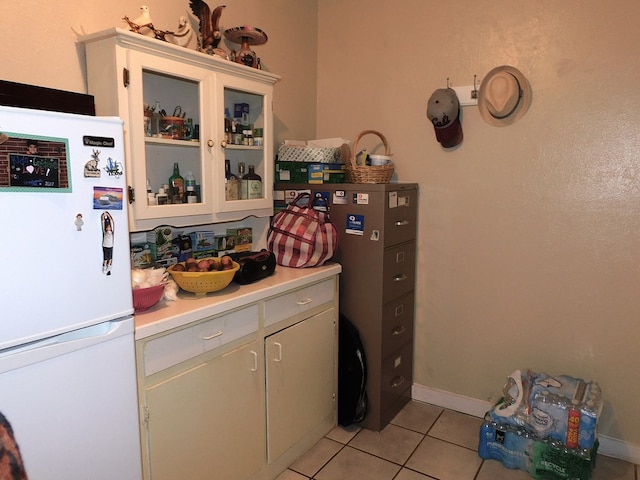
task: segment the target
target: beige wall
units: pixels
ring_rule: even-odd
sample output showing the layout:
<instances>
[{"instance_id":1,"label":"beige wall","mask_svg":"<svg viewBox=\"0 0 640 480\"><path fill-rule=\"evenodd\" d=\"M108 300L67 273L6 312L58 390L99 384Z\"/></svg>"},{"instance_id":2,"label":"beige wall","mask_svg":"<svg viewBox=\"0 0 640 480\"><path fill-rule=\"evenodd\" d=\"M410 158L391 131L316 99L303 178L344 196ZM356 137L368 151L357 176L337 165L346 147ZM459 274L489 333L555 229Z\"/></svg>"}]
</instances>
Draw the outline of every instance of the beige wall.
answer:
<instances>
[{"instance_id":1,"label":"beige wall","mask_svg":"<svg viewBox=\"0 0 640 480\"><path fill-rule=\"evenodd\" d=\"M180 16L187 15L197 28L197 20L191 13L188 0L68 0L64 1L26 0L19 2L7 0L0 2L0 20L2 28L2 48L0 55L2 66L1 79L85 93L84 48L75 43L77 33L89 33L113 27L128 28L122 17L126 15L133 20L139 15L141 5L148 4L156 29L176 30ZM317 7L315 0L229 0L217 2L207 0L212 9L219 5L226 5L220 21L221 30L242 25L251 25L262 29L270 37L265 45L253 47L263 64L263 69L283 76L275 88L274 109L278 143L286 138L313 138L315 134L315 118ZM223 40L219 46L228 51L239 46Z\"/></svg>"},{"instance_id":2,"label":"beige wall","mask_svg":"<svg viewBox=\"0 0 640 480\"><path fill-rule=\"evenodd\" d=\"M600 382L606 399L600 433L640 446L638 343L640 339L639 252L640 188L638 160L640 145L640 32L637 28L640 6L635 0L579 0L530 2L507 0L389 2L385 0L227 0L221 23L224 28L250 23L269 34L268 44L255 48L267 70L283 75L275 92L276 140L334 136L353 138L363 129L375 128L386 134L396 158L398 180L421 184L415 381L422 385L482 400L495 400L507 374L519 367L571 374ZM0 3L3 45L0 55L3 79L84 93L83 49L75 44L75 31L91 32L123 24L122 15L136 16L139 5L128 1L69 0L64 2L26 0ZM433 90L445 86L448 76L453 85L467 85L501 63L515 65L529 77L534 93L532 108L522 120L507 128L491 127L480 118L476 107L463 107L464 144L448 152L441 149L425 116L426 101ZM149 0L155 25L169 30L188 9L188 0Z\"/></svg>"},{"instance_id":3,"label":"beige wall","mask_svg":"<svg viewBox=\"0 0 640 480\"><path fill-rule=\"evenodd\" d=\"M640 342L640 159L640 29L640 3L634 0L517 1L507 0L448 1L320 0L319 4L318 135L354 138L361 130L372 128L384 132L396 157L398 180L420 183L420 204L415 383L480 400L497 400L507 374L520 367L556 374L569 374L600 382L606 401L599 433L640 446L638 354ZM434 89L445 87L448 76L454 86L471 85L475 74L480 81L491 68L505 64L516 66L531 80L534 100L528 113L517 123L506 128L492 127L481 119L477 107L463 107L464 142L456 149L442 150L425 115L426 102Z\"/></svg>"}]
</instances>

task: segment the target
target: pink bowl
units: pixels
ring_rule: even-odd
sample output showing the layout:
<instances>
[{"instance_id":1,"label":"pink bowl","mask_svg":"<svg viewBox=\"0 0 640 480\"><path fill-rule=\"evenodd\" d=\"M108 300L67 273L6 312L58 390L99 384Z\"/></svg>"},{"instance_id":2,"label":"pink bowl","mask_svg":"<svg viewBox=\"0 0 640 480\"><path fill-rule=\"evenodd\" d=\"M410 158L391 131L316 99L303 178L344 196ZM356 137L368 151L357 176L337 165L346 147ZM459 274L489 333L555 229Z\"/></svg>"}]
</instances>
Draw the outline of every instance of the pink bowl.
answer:
<instances>
[{"instance_id":1,"label":"pink bowl","mask_svg":"<svg viewBox=\"0 0 640 480\"><path fill-rule=\"evenodd\" d=\"M133 289L133 304L135 313L143 312L158 303L164 294L164 284L151 287L138 289Z\"/></svg>"}]
</instances>

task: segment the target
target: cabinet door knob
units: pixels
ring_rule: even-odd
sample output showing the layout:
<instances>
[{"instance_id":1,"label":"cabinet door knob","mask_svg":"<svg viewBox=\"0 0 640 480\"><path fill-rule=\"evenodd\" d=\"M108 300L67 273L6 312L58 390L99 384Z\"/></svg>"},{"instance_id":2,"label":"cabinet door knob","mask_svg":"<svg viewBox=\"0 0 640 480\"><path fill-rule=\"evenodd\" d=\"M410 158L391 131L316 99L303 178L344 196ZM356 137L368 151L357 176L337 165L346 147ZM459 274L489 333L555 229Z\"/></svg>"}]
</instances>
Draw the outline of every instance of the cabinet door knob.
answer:
<instances>
[{"instance_id":1,"label":"cabinet door knob","mask_svg":"<svg viewBox=\"0 0 640 480\"><path fill-rule=\"evenodd\" d=\"M212 141L211 139L207 141L208 148L209 147L213 147L214 145L213 139Z\"/></svg>"},{"instance_id":2,"label":"cabinet door knob","mask_svg":"<svg viewBox=\"0 0 640 480\"><path fill-rule=\"evenodd\" d=\"M408 278L406 274L398 274L400 275L396 275L393 279L394 282L400 282L405 280Z\"/></svg>"},{"instance_id":3,"label":"cabinet door knob","mask_svg":"<svg viewBox=\"0 0 640 480\"><path fill-rule=\"evenodd\" d=\"M221 146L222 148L226 148L227 144L227 142L228 141L225 140L221 141ZM212 146L211 144L210 146Z\"/></svg>"},{"instance_id":4,"label":"cabinet door knob","mask_svg":"<svg viewBox=\"0 0 640 480\"><path fill-rule=\"evenodd\" d=\"M303 306L301 305L306 305L311 303L314 301L310 298L305 298L307 299L297 301L297 304Z\"/></svg>"},{"instance_id":5,"label":"cabinet door knob","mask_svg":"<svg viewBox=\"0 0 640 480\"><path fill-rule=\"evenodd\" d=\"M258 368L258 357L257 352L253 351L249 352L251 353L253 360L253 366L251 369L252 372L257 372Z\"/></svg>"},{"instance_id":6,"label":"cabinet door knob","mask_svg":"<svg viewBox=\"0 0 640 480\"><path fill-rule=\"evenodd\" d=\"M399 220L401 221L396 221L395 224L397 226L404 226L409 225L409 221L405 220Z\"/></svg>"},{"instance_id":7,"label":"cabinet door knob","mask_svg":"<svg viewBox=\"0 0 640 480\"><path fill-rule=\"evenodd\" d=\"M278 342L274 342L274 346L278 349L278 354L277 358L274 358L274 362L281 362L282 360L282 345Z\"/></svg>"}]
</instances>

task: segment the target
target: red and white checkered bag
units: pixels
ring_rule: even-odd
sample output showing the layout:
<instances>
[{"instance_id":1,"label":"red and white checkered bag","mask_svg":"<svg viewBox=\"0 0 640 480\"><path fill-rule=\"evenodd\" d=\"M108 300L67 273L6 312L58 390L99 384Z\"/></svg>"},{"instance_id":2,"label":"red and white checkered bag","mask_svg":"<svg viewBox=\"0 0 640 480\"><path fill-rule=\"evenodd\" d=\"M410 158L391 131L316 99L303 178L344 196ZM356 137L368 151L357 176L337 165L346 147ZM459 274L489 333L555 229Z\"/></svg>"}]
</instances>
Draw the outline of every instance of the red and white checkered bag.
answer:
<instances>
[{"instance_id":1,"label":"red and white checkered bag","mask_svg":"<svg viewBox=\"0 0 640 480\"><path fill-rule=\"evenodd\" d=\"M301 193L286 209L276 214L273 219L268 234L268 249L273 252L279 265L298 268L319 266L331 259L337 249L338 239L337 230L330 220L326 201L321 198L315 198L312 203L310 193ZM323 202L325 206L315 205L319 202ZM302 201L306 198L306 202Z\"/></svg>"}]
</instances>

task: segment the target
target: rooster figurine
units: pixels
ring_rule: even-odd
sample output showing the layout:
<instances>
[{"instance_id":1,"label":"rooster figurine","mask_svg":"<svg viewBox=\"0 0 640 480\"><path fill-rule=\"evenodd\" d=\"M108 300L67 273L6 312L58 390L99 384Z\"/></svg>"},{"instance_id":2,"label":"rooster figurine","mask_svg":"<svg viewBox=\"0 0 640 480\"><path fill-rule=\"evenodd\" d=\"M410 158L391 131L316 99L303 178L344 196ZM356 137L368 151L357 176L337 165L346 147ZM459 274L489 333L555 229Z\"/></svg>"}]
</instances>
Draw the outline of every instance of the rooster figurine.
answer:
<instances>
[{"instance_id":1,"label":"rooster figurine","mask_svg":"<svg viewBox=\"0 0 640 480\"><path fill-rule=\"evenodd\" d=\"M142 5L140 8L140 15L136 18L134 20L130 20L128 16L124 16L123 18L127 23L131 31L137 33L145 35L153 35L153 31L154 29L149 7L146 5Z\"/></svg>"},{"instance_id":2,"label":"rooster figurine","mask_svg":"<svg viewBox=\"0 0 640 480\"><path fill-rule=\"evenodd\" d=\"M210 54L214 53L221 39L221 34L219 28L219 20L223 10L226 6L218 6L212 13L210 8L206 2L202 0L190 0L190 7L193 13L199 20L199 40L200 50Z\"/></svg>"}]
</instances>

